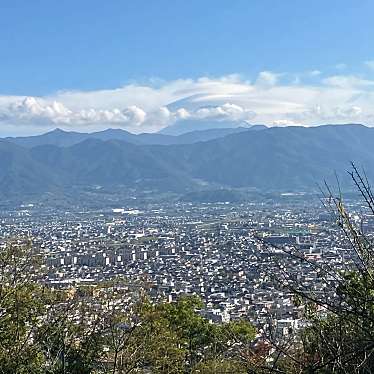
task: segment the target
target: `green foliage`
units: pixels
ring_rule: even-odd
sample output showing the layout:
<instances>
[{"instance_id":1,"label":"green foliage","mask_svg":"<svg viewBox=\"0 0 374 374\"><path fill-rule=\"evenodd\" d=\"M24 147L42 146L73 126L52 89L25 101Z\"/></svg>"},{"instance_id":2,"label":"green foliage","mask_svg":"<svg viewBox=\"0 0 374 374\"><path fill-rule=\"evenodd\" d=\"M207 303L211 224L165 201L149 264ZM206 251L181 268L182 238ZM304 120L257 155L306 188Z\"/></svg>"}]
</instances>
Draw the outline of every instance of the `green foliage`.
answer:
<instances>
[{"instance_id":1,"label":"green foliage","mask_svg":"<svg viewBox=\"0 0 374 374\"><path fill-rule=\"evenodd\" d=\"M297 336L293 336L292 344L276 341L274 346L278 350L276 368L288 373L372 373L374 366L374 245L371 233L363 232L364 225L357 222L347 210L339 188L338 194L334 193L326 183L326 192L323 200L326 208L331 214L342 233L345 240L351 251L348 260L343 264L344 272L341 266L335 268L334 264L317 261L311 265L317 270L319 281L325 285L323 290L306 289L297 279L286 285L295 294L294 301L297 307L304 306L304 319L308 326ZM348 173L351 177L364 203L361 207L363 220L374 215L374 197L365 172L360 172L352 162L352 171Z\"/></svg>"},{"instance_id":2,"label":"green foliage","mask_svg":"<svg viewBox=\"0 0 374 374\"><path fill-rule=\"evenodd\" d=\"M192 371L193 374L225 374L246 374L247 370L245 366L241 362L230 359L219 358L215 359L207 360L196 365Z\"/></svg>"},{"instance_id":3,"label":"green foliage","mask_svg":"<svg viewBox=\"0 0 374 374\"><path fill-rule=\"evenodd\" d=\"M245 372L239 349L247 349L255 335L255 330L248 322L240 321L223 324L212 324L198 313L205 306L197 296L183 296L177 302L153 304L138 291L131 295L123 280L118 279L95 286L74 287L61 290L45 287L37 254L28 243L13 243L0 250L0 374L62 374L137 373L144 372L177 374L189 372L220 373Z\"/></svg>"},{"instance_id":4,"label":"green foliage","mask_svg":"<svg viewBox=\"0 0 374 374\"><path fill-rule=\"evenodd\" d=\"M198 297L182 297L177 303L163 304L159 306L161 316L165 321L170 329L176 333L180 340L179 344L186 352L188 362L191 366L198 360L198 356L203 354L204 349L214 342L214 328L208 321L196 313L196 309L201 309L203 305Z\"/></svg>"},{"instance_id":5,"label":"green foliage","mask_svg":"<svg viewBox=\"0 0 374 374\"><path fill-rule=\"evenodd\" d=\"M41 316L45 313L47 306L44 300L49 301L49 292L39 285L35 283L31 283L29 277L24 272L35 267L35 262L30 260L27 256L30 250L29 243L24 243L20 244L10 244L0 251L0 359L0 367L2 372L7 373L16 373L41 372L41 368L44 361L44 358L38 345L33 342L33 338L36 331L41 322Z\"/></svg>"},{"instance_id":6,"label":"green foliage","mask_svg":"<svg viewBox=\"0 0 374 374\"><path fill-rule=\"evenodd\" d=\"M349 272L343 275L344 280L337 289L337 296L341 301L341 308L329 313L325 316L314 315L309 326L302 333L302 338L306 361L310 361L308 365L322 373L339 372L343 370L355 372L360 366L359 372L370 372L374 365L374 358L369 352L374 352L374 282L372 277L367 277L367 273L363 275L356 272Z\"/></svg>"}]
</instances>

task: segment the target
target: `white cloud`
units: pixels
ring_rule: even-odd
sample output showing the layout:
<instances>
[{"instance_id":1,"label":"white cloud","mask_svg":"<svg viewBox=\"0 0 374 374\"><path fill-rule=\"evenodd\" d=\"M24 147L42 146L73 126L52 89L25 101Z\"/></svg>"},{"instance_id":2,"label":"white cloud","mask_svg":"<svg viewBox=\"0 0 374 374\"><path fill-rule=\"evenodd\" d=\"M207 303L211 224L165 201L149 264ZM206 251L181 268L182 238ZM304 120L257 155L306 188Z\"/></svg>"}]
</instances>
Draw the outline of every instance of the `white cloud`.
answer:
<instances>
[{"instance_id":1,"label":"white cloud","mask_svg":"<svg viewBox=\"0 0 374 374\"><path fill-rule=\"evenodd\" d=\"M323 73L319 70L313 70L311 71L310 71L308 75L309 75L313 77L315 77L320 75Z\"/></svg>"},{"instance_id":2,"label":"white cloud","mask_svg":"<svg viewBox=\"0 0 374 374\"><path fill-rule=\"evenodd\" d=\"M360 122L361 117L363 113L363 109L361 107L353 105L349 106L350 105L345 106L329 107L325 105L316 105L301 113L295 114L290 114L294 121L303 123L306 120L312 118L318 119L319 121L323 121L323 123L341 123Z\"/></svg>"},{"instance_id":3,"label":"white cloud","mask_svg":"<svg viewBox=\"0 0 374 374\"><path fill-rule=\"evenodd\" d=\"M110 127L124 128L134 132L156 131L164 127L184 119L223 121L248 121L273 125L311 125L327 123L361 122L367 124L374 124L374 81L353 75L337 75L321 78L317 71L310 71L309 75L315 77L312 84L303 84L303 77L307 78L308 74L301 75L297 82L283 83L288 75L262 71L252 83L235 75L216 78L182 79L171 81L157 82L157 86L131 84L117 89L82 92L58 92L53 95L42 97L0 96L0 134L30 134L58 127L80 131L93 131Z\"/></svg>"},{"instance_id":4,"label":"white cloud","mask_svg":"<svg viewBox=\"0 0 374 374\"><path fill-rule=\"evenodd\" d=\"M132 105L122 111L123 119L121 117L119 120L120 122L131 123L136 125L140 125L145 122L146 118L147 115L145 111L138 107L134 105Z\"/></svg>"},{"instance_id":5,"label":"white cloud","mask_svg":"<svg viewBox=\"0 0 374 374\"><path fill-rule=\"evenodd\" d=\"M296 122L291 119L280 119L272 121L271 125L273 126L277 126L281 127L286 126L291 126L298 125L298 122Z\"/></svg>"},{"instance_id":6,"label":"white cloud","mask_svg":"<svg viewBox=\"0 0 374 374\"><path fill-rule=\"evenodd\" d=\"M256 82L256 85L266 87L275 85L277 83L279 75L269 71L263 71L261 72L260 72Z\"/></svg>"},{"instance_id":7,"label":"white cloud","mask_svg":"<svg viewBox=\"0 0 374 374\"><path fill-rule=\"evenodd\" d=\"M222 120L241 121L245 121L253 118L255 115L254 111L244 109L244 108L238 105L229 103L226 103L220 106L212 106L202 107L198 109L189 116L191 117L201 119L215 119L219 121Z\"/></svg>"},{"instance_id":8,"label":"white cloud","mask_svg":"<svg viewBox=\"0 0 374 374\"><path fill-rule=\"evenodd\" d=\"M118 123L138 125L142 124L145 120L146 114L142 109L134 105L128 107L122 110L115 108L111 110L99 110L91 108L78 110L74 111L67 108L63 103L56 101L50 103L44 99L32 97L26 97L24 99L10 103L2 112L2 116L3 120L15 121L19 123L29 123L38 122L47 126L55 124L69 125L73 126L82 125L87 125L99 123Z\"/></svg>"},{"instance_id":9,"label":"white cloud","mask_svg":"<svg viewBox=\"0 0 374 374\"><path fill-rule=\"evenodd\" d=\"M179 119L186 119L190 117L190 113L184 108L181 108L176 111L176 117Z\"/></svg>"},{"instance_id":10,"label":"white cloud","mask_svg":"<svg viewBox=\"0 0 374 374\"><path fill-rule=\"evenodd\" d=\"M367 80L353 75L336 75L324 79L323 82L324 83L328 85L335 86L343 88L355 87L364 86L372 86L374 85L374 81Z\"/></svg>"}]
</instances>

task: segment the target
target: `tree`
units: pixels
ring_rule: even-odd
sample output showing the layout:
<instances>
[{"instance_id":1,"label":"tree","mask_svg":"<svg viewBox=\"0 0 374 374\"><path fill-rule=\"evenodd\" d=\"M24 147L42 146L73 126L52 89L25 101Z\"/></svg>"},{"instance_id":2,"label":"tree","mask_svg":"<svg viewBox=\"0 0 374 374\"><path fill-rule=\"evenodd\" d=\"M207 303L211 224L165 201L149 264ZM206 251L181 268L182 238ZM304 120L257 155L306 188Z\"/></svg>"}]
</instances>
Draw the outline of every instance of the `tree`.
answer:
<instances>
[{"instance_id":1,"label":"tree","mask_svg":"<svg viewBox=\"0 0 374 374\"><path fill-rule=\"evenodd\" d=\"M238 372L247 370L245 368L248 361L249 354L253 358L252 342L256 334L255 328L248 322L243 320L220 324L212 324L197 312L203 307L202 301L196 296L184 296L174 303L157 305L162 317L167 323L170 329L177 335L180 348L185 355L186 370L194 372L218 372L228 372L229 368Z\"/></svg>"},{"instance_id":2,"label":"tree","mask_svg":"<svg viewBox=\"0 0 374 374\"><path fill-rule=\"evenodd\" d=\"M0 253L0 363L1 373L12 373L17 374L42 372L44 358L37 343L34 338L36 335L41 322L40 318L46 310L46 305L44 301L49 299L48 291L33 281L38 277L39 262L37 256L31 255L32 249L30 242L19 240L3 244Z\"/></svg>"},{"instance_id":3,"label":"tree","mask_svg":"<svg viewBox=\"0 0 374 374\"><path fill-rule=\"evenodd\" d=\"M316 272L323 287L316 289L305 287L282 263L278 263L279 273L278 284L294 293L295 297L295 305L301 305L304 309L304 317L308 324L306 328L293 338L291 345L283 344L275 339L270 339L275 350L275 361L269 367L269 371L317 373L339 373L343 372L372 373L374 366L374 249L371 237L364 232L363 224L355 222L345 206L341 192L335 195L327 183L323 201L327 210L331 213L333 220L342 231L351 249L351 262L344 261L344 269L338 271L328 262L321 263L305 258L303 254L295 248L283 249L291 258L301 263L305 264ZM352 169L349 173L365 205L365 214L374 215L374 196L364 172L360 173L353 163ZM269 246L266 242L262 241L262 245Z\"/></svg>"},{"instance_id":4,"label":"tree","mask_svg":"<svg viewBox=\"0 0 374 374\"><path fill-rule=\"evenodd\" d=\"M127 280L118 278L92 286L77 286L59 289L45 285L41 253L27 241L20 240L7 243L0 247L0 374L7 374L127 374L149 372L162 374L232 372L243 373L248 371L248 357L255 357L252 344L256 331L247 321L235 321L223 324L211 324L199 311L205 306L197 296L184 296L172 303L154 303L149 300L141 285L129 284ZM132 286L136 292L129 291Z\"/></svg>"}]
</instances>

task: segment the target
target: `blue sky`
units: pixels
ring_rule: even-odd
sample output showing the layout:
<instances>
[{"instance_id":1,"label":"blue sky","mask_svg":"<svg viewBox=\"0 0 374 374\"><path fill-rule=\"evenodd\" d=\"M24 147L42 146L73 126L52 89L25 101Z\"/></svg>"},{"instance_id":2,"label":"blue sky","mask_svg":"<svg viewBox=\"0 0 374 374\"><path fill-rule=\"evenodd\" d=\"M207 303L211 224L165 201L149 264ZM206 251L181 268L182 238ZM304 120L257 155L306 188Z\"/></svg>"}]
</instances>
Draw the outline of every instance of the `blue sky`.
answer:
<instances>
[{"instance_id":1,"label":"blue sky","mask_svg":"<svg viewBox=\"0 0 374 374\"><path fill-rule=\"evenodd\" d=\"M90 126L90 111L102 111L98 118L112 120L103 111L118 110L125 113L115 124L131 129L142 123L141 130L157 130L151 120L160 122L157 112L184 98L180 93L189 83L174 88L179 94L169 94L161 101L160 94L179 82L195 81L194 91L190 86L188 93L206 96L201 101L201 107L213 104L208 98L214 95L222 95L222 100L212 100L217 107L237 105L259 122L314 124L319 121L363 120L370 123L373 113L366 113L372 98L371 84L374 79L374 27L372 19L374 12L374 2L370 0L313 0L237 0L233 1L207 0L140 0L128 1L66 0L62 1L32 0L2 0L0 6L0 124L5 134L13 131L10 124L16 123L20 132L40 131L45 127L69 127ZM330 108L324 108L315 100L301 103L285 94L284 101L296 104L288 110L304 113L314 111L315 115L306 120L295 115L289 120L289 112L267 115L255 104L258 100L281 103L281 92L263 93L265 89L285 88L298 86L302 89L331 89L331 82L341 89L351 89L350 93L336 92L338 100L332 100ZM237 100L238 92L250 92L255 82L262 84L255 97ZM132 102L129 86L151 90L149 98L146 90ZM190 112L199 110L198 103L189 101ZM57 120L49 115L53 110L64 113ZM123 88L128 90L126 97L115 95ZM202 87L198 80L203 78L212 82ZM172 113L169 121L177 121L180 115ZM229 93L228 80L236 87ZM329 114L317 117L322 109ZM26 111L32 112L33 118L27 118ZM343 112L353 114L341 119ZM102 90L108 91L104 100ZM149 102L158 102L153 107ZM132 120L134 115L138 122Z\"/></svg>"}]
</instances>

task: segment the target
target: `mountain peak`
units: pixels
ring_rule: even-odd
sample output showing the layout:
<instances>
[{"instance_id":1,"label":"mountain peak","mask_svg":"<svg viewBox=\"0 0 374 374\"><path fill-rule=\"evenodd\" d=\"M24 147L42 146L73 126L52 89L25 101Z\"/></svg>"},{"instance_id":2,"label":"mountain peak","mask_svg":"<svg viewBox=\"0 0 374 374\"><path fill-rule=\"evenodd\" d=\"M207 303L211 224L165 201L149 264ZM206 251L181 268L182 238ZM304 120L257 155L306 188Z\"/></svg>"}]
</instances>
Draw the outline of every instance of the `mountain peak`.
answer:
<instances>
[{"instance_id":1,"label":"mountain peak","mask_svg":"<svg viewBox=\"0 0 374 374\"><path fill-rule=\"evenodd\" d=\"M216 132L213 141L209 130L202 133L184 135L190 143L186 142L163 147L129 145L125 137L91 137L77 133L52 139L38 138L16 139L6 142L0 142L0 154L7 157L0 157L0 196L13 193L50 192L57 188L66 189L68 185L81 186L101 185L111 187L127 186L132 188L164 192L183 192L210 188L216 199L235 199L222 192L216 193L217 189L243 189L253 191L315 191L315 186L322 181L335 182L335 170L344 189L350 190L350 180L346 170L351 160L366 169L369 178L374 178L374 172L370 167L374 162L374 154L371 147L374 142L374 128L356 125L336 126L331 125L316 127L275 127L258 131L238 129L233 134L233 129L221 129L220 141ZM21 145L27 144L24 148L14 147L11 142ZM37 145L56 145L46 147ZM206 136L201 143L202 135ZM69 147L68 151L61 147ZM204 198L210 200L210 196Z\"/></svg>"},{"instance_id":2,"label":"mountain peak","mask_svg":"<svg viewBox=\"0 0 374 374\"><path fill-rule=\"evenodd\" d=\"M68 132L60 128L55 128L55 129L48 132L47 135L48 133L51 134L63 134L68 133Z\"/></svg>"}]
</instances>

